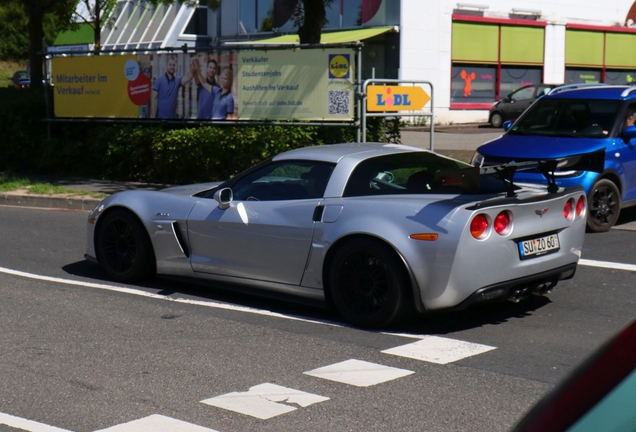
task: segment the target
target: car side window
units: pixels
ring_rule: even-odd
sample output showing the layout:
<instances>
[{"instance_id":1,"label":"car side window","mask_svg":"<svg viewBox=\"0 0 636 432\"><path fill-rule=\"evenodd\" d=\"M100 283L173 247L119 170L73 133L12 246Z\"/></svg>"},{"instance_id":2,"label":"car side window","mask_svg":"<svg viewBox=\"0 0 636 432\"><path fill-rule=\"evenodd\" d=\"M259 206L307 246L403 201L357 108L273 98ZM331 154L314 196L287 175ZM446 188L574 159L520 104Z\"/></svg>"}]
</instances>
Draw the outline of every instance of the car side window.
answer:
<instances>
[{"instance_id":1,"label":"car side window","mask_svg":"<svg viewBox=\"0 0 636 432\"><path fill-rule=\"evenodd\" d=\"M511 95L511 100L516 101L531 99L534 97L535 87L533 86L529 87L523 88L515 92Z\"/></svg>"},{"instance_id":2,"label":"car side window","mask_svg":"<svg viewBox=\"0 0 636 432\"><path fill-rule=\"evenodd\" d=\"M271 201L319 198L323 196L334 165L322 162L306 161L280 161L269 164L248 174L232 185L233 196L235 200L244 201Z\"/></svg>"}]
</instances>

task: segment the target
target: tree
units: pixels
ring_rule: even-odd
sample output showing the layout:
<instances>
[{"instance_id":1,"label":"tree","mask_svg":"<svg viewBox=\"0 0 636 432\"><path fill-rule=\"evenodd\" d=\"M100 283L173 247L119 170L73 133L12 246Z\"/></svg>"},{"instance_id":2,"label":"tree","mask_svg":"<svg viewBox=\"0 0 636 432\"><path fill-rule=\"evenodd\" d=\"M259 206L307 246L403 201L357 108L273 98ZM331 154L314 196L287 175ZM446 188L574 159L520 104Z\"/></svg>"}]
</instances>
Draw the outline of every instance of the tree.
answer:
<instances>
[{"instance_id":1,"label":"tree","mask_svg":"<svg viewBox=\"0 0 636 432\"><path fill-rule=\"evenodd\" d=\"M28 18L25 13L23 6L19 1L15 0L11 2L0 2L0 23L3 23L0 27L0 60L4 60L21 62L29 58ZM49 13L45 13L43 19L43 25L44 35L47 45L51 45L59 33L69 28L69 16L62 17Z\"/></svg>"},{"instance_id":2,"label":"tree","mask_svg":"<svg viewBox=\"0 0 636 432\"><path fill-rule=\"evenodd\" d=\"M296 7L293 17L298 28L298 34L301 44L316 44L320 43L322 29L327 22L326 13L326 9L334 0L294 0Z\"/></svg>"}]
</instances>

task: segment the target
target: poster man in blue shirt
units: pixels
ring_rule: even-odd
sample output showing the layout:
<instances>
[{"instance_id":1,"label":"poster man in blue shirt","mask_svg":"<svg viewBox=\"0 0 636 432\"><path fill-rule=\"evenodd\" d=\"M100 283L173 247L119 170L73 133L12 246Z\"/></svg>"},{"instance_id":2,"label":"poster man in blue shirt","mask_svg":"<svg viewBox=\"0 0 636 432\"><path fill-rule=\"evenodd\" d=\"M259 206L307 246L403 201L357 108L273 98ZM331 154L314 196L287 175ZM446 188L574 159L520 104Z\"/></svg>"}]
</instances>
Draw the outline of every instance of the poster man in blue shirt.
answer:
<instances>
[{"instance_id":1,"label":"poster man in blue shirt","mask_svg":"<svg viewBox=\"0 0 636 432\"><path fill-rule=\"evenodd\" d=\"M166 64L166 70L165 74L159 76L155 81L152 94L153 108L151 117L172 119L176 117L177 100L180 88L192 80L193 76L192 69L184 76L175 76L177 61L176 56L172 55L168 57Z\"/></svg>"},{"instance_id":2,"label":"poster man in blue shirt","mask_svg":"<svg viewBox=\"0 0 636 432\"><path fill-rule=\"evenodd\" d=\"M197 84L198 104L198 111L197 118L202 119L211 119L213 114L214 102L218 98L218 94L221 90L221 86L216 81L216 77L218 66L217 61L210 57L208 57L206 67L206 76L204 77L200 70L198 59L195 59L194 66L194 79Z\"/></svg>"}]
</instances>

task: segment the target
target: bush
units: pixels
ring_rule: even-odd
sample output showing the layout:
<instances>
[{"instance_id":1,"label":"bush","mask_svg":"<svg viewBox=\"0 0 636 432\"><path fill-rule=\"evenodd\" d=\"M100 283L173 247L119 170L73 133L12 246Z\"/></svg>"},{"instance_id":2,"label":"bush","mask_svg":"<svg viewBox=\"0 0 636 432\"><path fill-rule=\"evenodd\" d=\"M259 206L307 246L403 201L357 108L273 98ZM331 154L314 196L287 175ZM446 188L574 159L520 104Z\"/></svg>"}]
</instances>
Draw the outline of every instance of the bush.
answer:
<instances>
[{"instance_id":1,"label":"bush","mask_svg":"<svg viewBox=\"0 0 636 432\"><path fill-rule=\"evenodd\" d=\"M348 127L330 127L273 125L263 126L235 125L206 125L186 127L177 125L123 124L107 123L89 120L78 122L45 122L46 114L44 89L0 89L0 97L5 102L0 108L0 170L6 172L88 177L99 179L177 184L227 179L261 161L284 151L306 146L356 141L356 130ZM368 123L367 141L400 142L399 121L372 117Z\"/></svg>"}]
</instances>

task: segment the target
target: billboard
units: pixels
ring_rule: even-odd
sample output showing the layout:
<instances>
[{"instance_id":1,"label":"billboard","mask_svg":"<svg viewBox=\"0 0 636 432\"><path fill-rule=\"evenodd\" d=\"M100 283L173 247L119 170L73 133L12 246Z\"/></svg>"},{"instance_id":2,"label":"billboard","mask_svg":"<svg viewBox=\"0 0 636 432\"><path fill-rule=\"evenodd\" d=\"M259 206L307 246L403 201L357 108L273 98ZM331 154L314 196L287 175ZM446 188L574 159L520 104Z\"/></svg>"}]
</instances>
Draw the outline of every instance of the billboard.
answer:
<instances>
[{"instance_id":1,"label":"billboard","mask_svg":"<svg viewBox=\"0 0 636 432\"><path fill-rule=\"evenodd\" d=\"M58 57L52 59L52 77L54 85L54 112L56 117L227 120L332 120L349 121L353 119L354 76L353 49L343 49L276 51L249 50L241 51L214 51L194 53L176 53Z\"/></svg>"}]
</instances>

